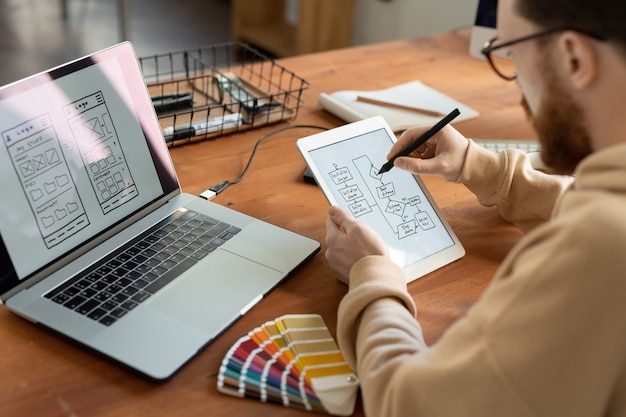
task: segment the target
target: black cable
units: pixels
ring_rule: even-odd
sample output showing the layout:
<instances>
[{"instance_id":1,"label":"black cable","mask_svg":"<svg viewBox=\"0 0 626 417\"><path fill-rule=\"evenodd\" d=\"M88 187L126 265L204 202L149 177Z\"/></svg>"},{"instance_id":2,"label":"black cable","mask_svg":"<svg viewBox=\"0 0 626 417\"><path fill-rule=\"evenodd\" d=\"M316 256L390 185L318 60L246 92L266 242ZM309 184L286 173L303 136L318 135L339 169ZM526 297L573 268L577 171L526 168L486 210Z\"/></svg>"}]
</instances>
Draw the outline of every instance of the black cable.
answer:
<instances>
[{"instance_id":1,"label":"black cable","mask_svg":"<svg viewBox=\"0 0 626 417\"><path fill-rule=\"evenodd\" d=\"M261 143L267 139L273 136L289 129L300 128L304 128L324 130L328 130L330 128L314 125L288 125L270 132L260 137L257 141L248 160L248 161L241 174L233 180L226 180L214 185L204 192L199 195L203 198L210 199L220 193L229 186L240 182L244 178Z\"/></svg>"}]
</instances>

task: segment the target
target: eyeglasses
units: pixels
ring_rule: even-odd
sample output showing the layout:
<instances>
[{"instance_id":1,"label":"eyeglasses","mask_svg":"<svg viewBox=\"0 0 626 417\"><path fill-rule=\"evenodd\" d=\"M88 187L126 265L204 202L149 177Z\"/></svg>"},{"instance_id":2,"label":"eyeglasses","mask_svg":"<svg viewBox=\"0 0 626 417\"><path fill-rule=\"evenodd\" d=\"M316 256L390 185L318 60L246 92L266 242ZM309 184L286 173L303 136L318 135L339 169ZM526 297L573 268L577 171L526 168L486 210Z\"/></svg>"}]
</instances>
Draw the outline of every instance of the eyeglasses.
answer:
<instances>
[{"instance_id":1,"label":"eyeglasses","mask_svg":"<svg viewBox=\"0 0 626 417\"><path fill-rule=\"evenodd\" d=\"M496 36L487 42L482 49L481 52L486 58L493 70L502 78L508 81L516 80L517 76L516 67L510 48L512 45L550 35L559 32L569 30L573 30L593 38L597 40L606 41L607 37L586 31L566 28L554 28L521 37L502 43L497 43L498 40ZM496 55L492 52L500 50Z\"/></svg>"}]
</instances>

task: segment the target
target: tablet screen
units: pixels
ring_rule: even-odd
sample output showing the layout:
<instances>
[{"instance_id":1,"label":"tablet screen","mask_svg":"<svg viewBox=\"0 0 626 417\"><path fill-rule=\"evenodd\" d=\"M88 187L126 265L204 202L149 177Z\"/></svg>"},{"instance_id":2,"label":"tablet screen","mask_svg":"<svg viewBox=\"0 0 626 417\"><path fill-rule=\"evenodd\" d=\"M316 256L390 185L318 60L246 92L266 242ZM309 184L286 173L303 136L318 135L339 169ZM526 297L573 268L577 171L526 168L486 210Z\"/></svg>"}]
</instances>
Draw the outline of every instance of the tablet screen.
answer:
<instances>
[{"instance_id":1,"label":"tablet screen","mask_svg":"<svg viewBox=\"0 0 626 417\"><path fill-rule=\"evenodd\" d=\"M392 260L405 269L409 281L448 263L464 254L463 248L435 204L422 181L408 172L395 168L382 174L378 174L394 141L395 137L382 118L372 118L298 140L298 145L322 190L331 204L341 206L352 214L356 219L364 222L378 232L388 246Z\"/></svg>"}]
</instances>

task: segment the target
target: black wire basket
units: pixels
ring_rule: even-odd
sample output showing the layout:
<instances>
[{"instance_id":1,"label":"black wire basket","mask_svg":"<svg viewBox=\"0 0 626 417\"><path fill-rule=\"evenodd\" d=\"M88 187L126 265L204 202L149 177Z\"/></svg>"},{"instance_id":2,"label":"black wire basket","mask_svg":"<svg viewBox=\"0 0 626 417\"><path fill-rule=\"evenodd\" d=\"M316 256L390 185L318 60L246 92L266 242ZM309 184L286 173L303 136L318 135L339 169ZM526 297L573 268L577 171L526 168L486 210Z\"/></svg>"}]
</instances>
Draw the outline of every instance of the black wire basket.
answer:
<instances>
[{"instance_id":1,"label":"black wire basket","mask_svg":"<svg viewBox=\"0 0 626 417\"><path fill-rule=\"evenodd\" d=\"M302 92L309 87L309 83L262 53L246 44L237 42L228 42L192 49L139 58L139 62L168 146L173 146L220 136L296 118L299 109L302 104Z\"/></svg>"}]
</instances>

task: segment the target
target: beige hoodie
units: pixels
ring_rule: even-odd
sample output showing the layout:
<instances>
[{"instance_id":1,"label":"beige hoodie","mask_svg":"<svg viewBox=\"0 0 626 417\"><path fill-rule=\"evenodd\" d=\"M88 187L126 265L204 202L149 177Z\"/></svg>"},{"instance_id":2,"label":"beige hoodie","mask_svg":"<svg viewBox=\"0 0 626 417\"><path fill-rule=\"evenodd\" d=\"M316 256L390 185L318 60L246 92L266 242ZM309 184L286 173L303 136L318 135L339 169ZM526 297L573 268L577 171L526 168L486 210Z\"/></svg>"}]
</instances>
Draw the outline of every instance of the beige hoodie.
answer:
<instances>
[{"instance_id":1,"label":"beige hoodie","mask_svg":"<svg viewBox=\"0 0 626 417\"><path fill-rule=\"evenodd\" d=\"M384 257L368 257L355 264L350 273L350 290L339 305L338 338L341 349L360 377L365 411L367 416L425 416L478 417L553 416L557 417L626 416L626 144L590 155L579 165L574 183L570 177L545 175L533 170L524 154L512 149L495 156L472 142L459 180L475 193L482 204L497 206L503 216L521 227L527 234L505 259L485 293L463 318L451 326L436 344L426 348L417 320L414 302L407 290L402 271Z\"/></svg>"}]
</instances>

